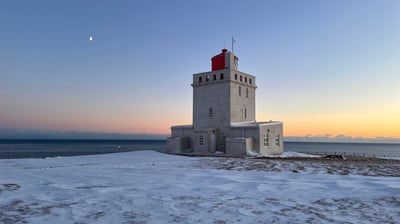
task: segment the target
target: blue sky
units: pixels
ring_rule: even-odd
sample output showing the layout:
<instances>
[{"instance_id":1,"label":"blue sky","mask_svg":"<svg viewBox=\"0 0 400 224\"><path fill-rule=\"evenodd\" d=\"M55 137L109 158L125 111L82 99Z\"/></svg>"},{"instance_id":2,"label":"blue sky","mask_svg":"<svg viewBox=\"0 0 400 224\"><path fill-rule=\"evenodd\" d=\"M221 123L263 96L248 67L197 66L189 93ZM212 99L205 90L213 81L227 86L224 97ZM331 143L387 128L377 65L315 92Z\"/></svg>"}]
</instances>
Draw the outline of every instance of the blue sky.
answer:
<instances>
[{"instance_id":1,"label":"blue sky","mask_svg":"<svg viewBox=\"0 0 400 224\"><path fill-rule=\"evenodd\" d=\"M295 136L318 135L341 135L357 137L400 137L400 106L398 102L400 95L400 1L355 1L113 1L4 1L0 3L0 129L110 132L168 134L170 125L191 123L192 103L191 74L210 70L210 58L225 46L230 50L232 36L236 38L235 51L239 58L239 70L257 76L257 120L283 120L285 135ZM89 35L95 38L89 43Z\"/></svg>"}]
</instances>

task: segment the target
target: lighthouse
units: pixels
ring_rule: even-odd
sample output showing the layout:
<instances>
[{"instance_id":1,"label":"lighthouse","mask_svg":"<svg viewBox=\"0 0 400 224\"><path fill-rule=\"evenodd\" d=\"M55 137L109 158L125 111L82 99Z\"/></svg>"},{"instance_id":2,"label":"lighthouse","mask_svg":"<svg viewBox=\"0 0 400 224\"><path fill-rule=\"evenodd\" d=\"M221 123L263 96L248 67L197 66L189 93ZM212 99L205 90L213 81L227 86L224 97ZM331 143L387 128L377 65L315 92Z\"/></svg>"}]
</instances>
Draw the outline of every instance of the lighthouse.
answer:
<instances>
[{"instance_id":1,"label":"lighthouse","mask_svg":"<svg viewBox=\"0 0 400 224\"><path fill-rule=\"evenodd\" d=\"M171 127L171 137L167 137L167 150L169 153L182 154L206 154L223 153L227 155L239 155L243 156L250 153L267 154L275 154L283 152L283 123L279 121L256 122L256 105L255 101L256 93L256 77L238 70L238 64L239 58L225 48L221 52L211 58L211 71L193 74L193 80L191 85L193 88L193 123L190 125L180 125Z\"/></svg>"}]
</instances>

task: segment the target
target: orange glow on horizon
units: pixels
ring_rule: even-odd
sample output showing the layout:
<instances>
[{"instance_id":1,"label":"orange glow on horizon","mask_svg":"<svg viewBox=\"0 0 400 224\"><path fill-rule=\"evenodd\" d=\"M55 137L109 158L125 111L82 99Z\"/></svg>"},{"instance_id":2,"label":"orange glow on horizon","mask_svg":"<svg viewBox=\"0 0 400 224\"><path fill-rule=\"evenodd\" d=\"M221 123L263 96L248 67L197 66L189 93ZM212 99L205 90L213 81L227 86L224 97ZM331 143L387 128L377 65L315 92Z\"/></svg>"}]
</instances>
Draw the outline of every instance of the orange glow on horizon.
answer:
<instances>
[{"instance_id":1,"label":"orange glow on horizon","mask_svg":"<svg viewBox=\"0 0 400 224\"><path fill-rule=\"evenodd\" d=\"M315 116L306 116L288 117L283 120L284 124L284 136L302 136L313 135L311 136L328 135L337 136L342 135L350 137L375 138L376 137L400 138L400 121L393 116L388 116L382 117L367 115L352 116L348 115L337 115Z\"/></svg>"},{"instance_id":2,"label":"orange glow on horizon","mask_svg":"<svg viewBox=\"0 0 400 224\"><path fill-rule=\"evenodd\" d=\"M159 111L154 111L147 113L141 113L135 114L131 111L105 111L94 114L63 114L63 116L56 116L53 114L43 114L37 113L17 119L10 116L5 119L0 125L11 129L30 130L34 129L39 130L76 131L112 133L139 134L149 134L170 135L170 127L174 125L192 124L192 113L186 113L176 114L169 112L159 113ZM271 118L278 118L284 123L284 136L295 136L302 137L310 135L313 136L326 136L324 135L337 136L342 135L350 137L375 138L375 137L400 138L400 119L397 117L400 111L393 108L388 108L387 110L375 111L370 111L362 113L322 114L317 114L313 115L307 114L268 114L268 116L257 116L257 121L267 121Z\"/></svg>"}]
</instances>

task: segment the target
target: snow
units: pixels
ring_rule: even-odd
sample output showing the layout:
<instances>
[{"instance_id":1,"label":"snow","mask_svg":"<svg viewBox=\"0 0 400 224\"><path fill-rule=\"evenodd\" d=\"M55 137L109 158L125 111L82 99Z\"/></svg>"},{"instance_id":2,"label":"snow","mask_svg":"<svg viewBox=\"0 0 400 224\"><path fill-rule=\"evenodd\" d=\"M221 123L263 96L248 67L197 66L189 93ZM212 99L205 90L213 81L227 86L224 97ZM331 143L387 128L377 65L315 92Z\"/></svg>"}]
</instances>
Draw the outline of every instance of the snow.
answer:
<instances>
[{"instance_id":1,"label":"snow","mask_svg":"<svg viewBox=\"0 0 400 224\"><path fill-rule=\"evenodd\" d=\"M286 152L284 152L278 155L270 155L266 156L262 155L258 157L273 158L319 158L322 156L306 154L297 152L289 151Z\"/></svg>"},{"instance_id":2,"label":"snow","mask_svg":"<svg viewBox=\"0 0 400 224\"><path fill-rule=\"evenodd\" d=\"M400 160L400 157L378 157L376 158L382 159L395 160Z\"/></svg>"},{"instance_id":3,"label":"snow","mask_svg":"<svg viewBox=\"0 0 400 224\"><path fill-rule=\"evenodd\" d=\"M344 175L321 173L302 172L298 173L283 169L278 171L219 169L209 165L210 161L228 161L230 158L201 158L167 155L152 151L133 152L86 156L49 158L45 159L24 159L0 160L0 223L26 222L31 223L251 223L323 223L334 222L359 223L398 222L400 218L400 177L366 176L351 173ZM246 163L262 163L262 161L235 158Z\"/></svg>"},{"instance_id":4,"label":"snow","mask_svg":"<svg viewBox=\"0 0 400 224\"><path fill-rule=\"evenodd\" d=\"M306 154L297 152L290 151L275 155L262 155L256 152L252 151L247 151L247 156L253 157L264 158L319 158L322 156Z\"/></svg>"},{"instance_id":5,"label":"snow","mask_svg":"<svg viewBox=\"0 0 400 224\"><path fill-rule=\"evenodd\" d=\"M317 158L322 157L317 155L312 155L301 153L289 151L288 152L284 152L278 157L285 158Z\"/></svg>"},{"instance_id":6,"label":"snow","mask_svg":"<svg viewBox=\"0 0 400 224\"><path fill-rule=\"evenodd\" d=\"M255 157L260 156L260 154L254 151L247 151L246 155L247 153L247 156L251 156Z\"/></svg>"}]
</instances>

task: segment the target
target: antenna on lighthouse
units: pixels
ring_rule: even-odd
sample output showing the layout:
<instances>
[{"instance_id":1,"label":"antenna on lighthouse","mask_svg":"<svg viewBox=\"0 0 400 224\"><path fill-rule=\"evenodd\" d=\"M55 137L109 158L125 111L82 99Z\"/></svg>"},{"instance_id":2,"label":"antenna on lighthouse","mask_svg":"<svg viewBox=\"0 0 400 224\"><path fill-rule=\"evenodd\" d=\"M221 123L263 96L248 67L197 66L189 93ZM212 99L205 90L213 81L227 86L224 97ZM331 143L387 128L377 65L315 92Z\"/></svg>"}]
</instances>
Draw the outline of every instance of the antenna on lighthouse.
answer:
<instances>
[{"instance_id":1,"label":"antenna on lighthouse","mask_svg":"<svg viewBox=\"0 0 400 224\"><path fill-rule=\"evenodd\" d=\"M232 49L231 50L233 54L234 52L234 44L236 41L232 35Z\"/></svg>"}]
</instances>

